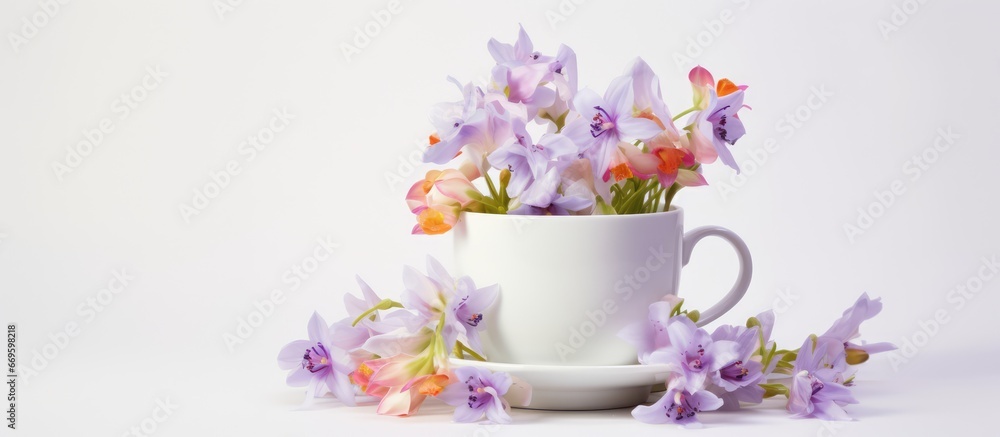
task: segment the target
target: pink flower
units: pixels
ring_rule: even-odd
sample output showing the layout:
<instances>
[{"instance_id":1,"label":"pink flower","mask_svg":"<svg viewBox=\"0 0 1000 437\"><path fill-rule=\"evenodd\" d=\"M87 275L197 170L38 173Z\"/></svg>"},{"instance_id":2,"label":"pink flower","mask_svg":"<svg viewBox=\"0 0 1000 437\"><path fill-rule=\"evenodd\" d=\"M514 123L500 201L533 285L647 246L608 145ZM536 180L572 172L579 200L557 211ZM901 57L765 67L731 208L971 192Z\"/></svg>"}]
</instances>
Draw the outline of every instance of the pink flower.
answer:
<instances>
[{"instance_id":1,"label":"pink flower","mask_svg":"<svg viewBox=\"0 0 1000 437\"><path fill-rule=\"evenodd\" d=\"M647 153L643 153L636 147L627 143L620 143L619 146L633 171L642 179L655 175L663 187L671 187L675 182L682 186L696 186L707 185L707 182L701 174L691 168L695 163L695 156L689 151L681 148L669 147L654 147Z\"/></svg>"},{"instance_id":2,"label":"pink flower","mask_svg":"<svg viewBox=\"0 0 1000 437\"><path fill-rule=\"evenodd\" d=\"M478 205L476 200L482 196L471 181L480 176L479 170L470 163L466 162L460 169L431 170L426 174L425 179L414 184L407 193L406 200L411 212L415 214L418 222L412 230L412 234L441 234L450 230L457 221L458 214L465 209L476 209Z\"/></svg>"},{"instance_id":3,"label":"pink flower","mask_svg":"<svg viewBox=\"0 0 1000 437\"><path fill-rule=\"evenodd\" d=\"M404 416L413 415L428 396L436 396L443 391L445 387L452 383L454 378L448 371L441 373L436 373L414 377L403 385L390 388L379 404L376 412L383 415Z\"/></svg>"}]
</instances>

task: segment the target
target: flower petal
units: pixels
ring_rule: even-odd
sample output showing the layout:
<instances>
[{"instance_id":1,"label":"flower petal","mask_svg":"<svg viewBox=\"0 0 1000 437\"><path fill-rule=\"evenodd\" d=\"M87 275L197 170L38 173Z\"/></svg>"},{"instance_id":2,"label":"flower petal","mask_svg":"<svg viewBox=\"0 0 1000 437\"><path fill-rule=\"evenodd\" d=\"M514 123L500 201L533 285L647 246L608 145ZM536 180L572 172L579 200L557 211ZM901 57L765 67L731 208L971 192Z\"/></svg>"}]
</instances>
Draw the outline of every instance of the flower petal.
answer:
<instances>
[{"instance_id":1,"label":"flower petal","mask_svg":"<svg viewBox=\"0 0 1000 437\"><path fill-rule=\"evenodd\" d=\"M330 344L330 327L320 315L316 312L314 312L309 321L307 326L307 330L309 338L312 342L323 344L325 346Z\"/></svg>"},{"instance_id":2,"label":"flower petal","mask_svg":"<svg viewBox=\"0 0 1000 437\"><path fill-rule=\"evenodd\" d=\"M632 138L645 141L656 136L664 130L653 121L645 118L637 118L625 115L620 115L616 125L621 133L623 138Z\"/></svg>"},{"instance_id":3,"label":"flower petal","mask_svg":"<svg viewBox=\"0 0 1000 437\"><path fill-rule=\"evenodd\" d=\"M315 343L307 340L297 340L288 344L282 348L277 357L279 366L283 370L288 370L297 368L301 368L304 352L311 347L315 345Z\"/></svg>"}]
</instances>

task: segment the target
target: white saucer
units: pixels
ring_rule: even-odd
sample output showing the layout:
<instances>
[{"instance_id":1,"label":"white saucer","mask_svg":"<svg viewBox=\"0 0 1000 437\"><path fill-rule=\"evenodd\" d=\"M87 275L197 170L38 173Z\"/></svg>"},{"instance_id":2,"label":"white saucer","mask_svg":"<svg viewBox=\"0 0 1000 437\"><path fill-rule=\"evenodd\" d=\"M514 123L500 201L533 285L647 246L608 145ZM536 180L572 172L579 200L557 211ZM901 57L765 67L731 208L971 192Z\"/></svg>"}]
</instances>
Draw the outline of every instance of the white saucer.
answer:
<instances>
[{"instance_id":1,"label":"white saucer","mask_svg":"<svg viewBox=\"0 0 1000 437\"><path fill-rule=\"evenodd\" d=\"M520 392L523 388L514 384L505 398L516 408L551 410L594 410L633 407L646 401L653 385L665 383L669 372L666 365L577 366L537 365L498 363L452 358L451 363L456 366L472 366L484 368L494 372L505 372L530 384L532 388L531 402L525 406L520 400L524 398Z\"/></svg>"}]
</instances>

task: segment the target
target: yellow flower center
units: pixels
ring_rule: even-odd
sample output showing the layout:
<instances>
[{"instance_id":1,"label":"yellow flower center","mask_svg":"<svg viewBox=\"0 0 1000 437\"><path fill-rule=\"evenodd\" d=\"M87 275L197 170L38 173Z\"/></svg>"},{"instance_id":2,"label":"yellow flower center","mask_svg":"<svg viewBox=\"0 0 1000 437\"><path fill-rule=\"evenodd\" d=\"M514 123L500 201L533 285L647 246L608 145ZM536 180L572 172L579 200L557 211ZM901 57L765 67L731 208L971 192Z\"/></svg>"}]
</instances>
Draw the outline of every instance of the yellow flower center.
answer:
<instances>
[{"instance_id":1,"label":"yellow flower center","mask_svg":"<svg viewBox=\"0 0 1000 437\"><path fill-rule=\"evenodd\" d=\"M417 218L420 228L427 234L432 235L445 233L451 229L451 225L446 223L444 214L431 208L428 208L421 211Z\"/></svg>"}]
</instances>

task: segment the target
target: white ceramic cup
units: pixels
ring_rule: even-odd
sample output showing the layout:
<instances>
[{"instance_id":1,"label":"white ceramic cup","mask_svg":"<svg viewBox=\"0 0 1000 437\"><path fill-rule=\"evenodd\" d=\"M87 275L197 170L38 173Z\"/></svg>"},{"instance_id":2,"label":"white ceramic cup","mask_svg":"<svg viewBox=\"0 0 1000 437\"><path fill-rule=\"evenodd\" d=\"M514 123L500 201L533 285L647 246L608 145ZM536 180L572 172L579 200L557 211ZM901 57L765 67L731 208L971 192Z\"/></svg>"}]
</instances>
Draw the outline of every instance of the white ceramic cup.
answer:
<instances>
[{"instance_id":1,"label":"white ceramic cup","mask_svg":"<svg viewBox=\"0 0 1000 437\"><path fill-rule=\"evenodd\" d=\"M578 216L521 216L474 213L463 213L454 229L454 252L458 274L471 276L479 286L499 283L500 293L497 302L484 314L483 349L490 362L548 365L624 365L637 363L637 351L618 337L618 332L629 323L647 318L649 305L667 295L677 295L681 268L686 264L696 243L706 236L718 236L729 242L738 252L740 270L736 283L720 302L702 312L699 326L712 321L733 307L746 292L752 275L751 255L742 239L727 229L714 226L702 227L683 233L683 210L674 206L670 211L646 214Z\"/></svg>"}]
</instances>

